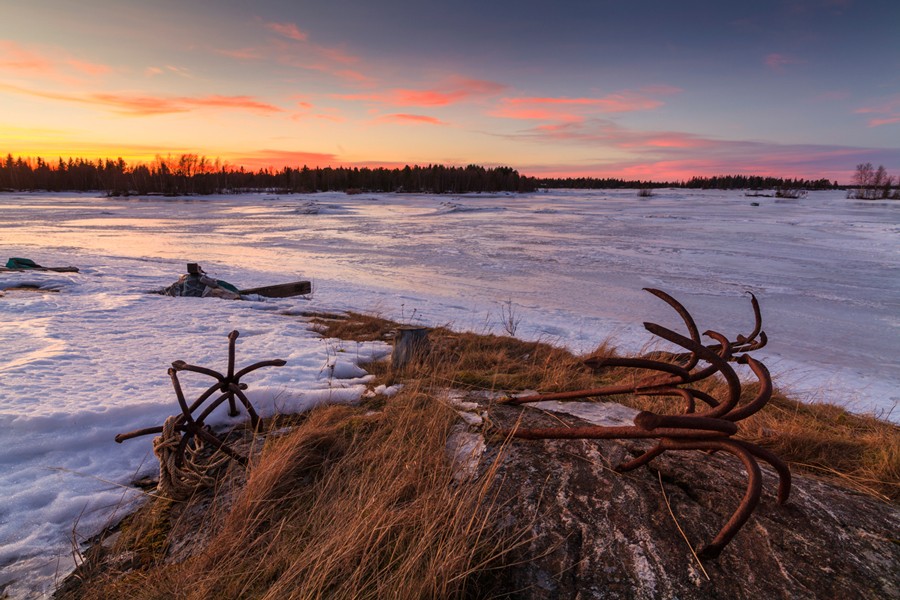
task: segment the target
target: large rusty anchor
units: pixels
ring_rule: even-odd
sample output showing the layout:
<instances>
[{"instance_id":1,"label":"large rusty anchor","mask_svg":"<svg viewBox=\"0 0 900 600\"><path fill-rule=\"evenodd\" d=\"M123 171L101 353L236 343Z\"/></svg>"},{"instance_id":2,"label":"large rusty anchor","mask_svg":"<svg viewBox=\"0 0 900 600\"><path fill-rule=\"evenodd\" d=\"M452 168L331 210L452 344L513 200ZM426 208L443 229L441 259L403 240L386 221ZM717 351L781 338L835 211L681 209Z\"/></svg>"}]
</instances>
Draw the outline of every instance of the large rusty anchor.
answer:
<instances>
[{"instance_id":1,"label":"large rusty anchor","mask_svg":"<svg viewBox=\"0 0 900 600\"><path fill-rule=\"evenodd\" d=\"M716 331L707 331L702 334L717 343L703 346L699 331L690 313L675 299L660 290L644 288L677 310L687 328L689 338L654 323L643 323L649 332L682 348L688 352L667 355L668 361L649 358L590 358L584 363L595 371L612 366L657 372L632 383L559 393L527 395L503 399L502 404L521 405L548 400L562 401L627 394L675 397L684 401L682 414L666 415L643 411L634 418L634 426L600 426L525 428L499 431L498 434L527 439L659 439L655 446L641 455L618 466L617 471L626 472L647 464L668 450L724 451L736 455L748 473L747 489L737 509L711 542L701 550L700 557L716 558L749 518L760 500L762 478L758 460L763 460L774 468L779 475L778 504L786 503L791 489L791 474L786 464L773 453L755 444L732 438L738 431L737 423L762 409L770 399L773 391L771 377L765 366L747 354L766 345L759 304L755 296L750 293L755 320L754 330L746 336L738 335L733 342ZM741 405L741 383L730 363L747 365L759 382L759 391L752 400ZM727 394L720 400L691 386L718 373L727 383ZM697 411L698 401L706 405L705 410ZM701 361L708 366L700 368Z\"/></svg>"}]
</instances>

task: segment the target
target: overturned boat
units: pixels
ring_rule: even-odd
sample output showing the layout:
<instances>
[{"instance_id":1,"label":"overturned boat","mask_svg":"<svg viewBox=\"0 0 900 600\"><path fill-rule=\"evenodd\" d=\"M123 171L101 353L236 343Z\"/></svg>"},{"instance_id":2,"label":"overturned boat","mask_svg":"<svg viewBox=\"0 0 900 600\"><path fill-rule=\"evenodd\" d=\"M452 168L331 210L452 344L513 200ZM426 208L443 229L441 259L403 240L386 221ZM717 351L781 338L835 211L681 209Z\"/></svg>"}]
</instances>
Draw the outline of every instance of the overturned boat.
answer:
<instances>
[{"instance_id":1,"label":"overturned boat","mask_svg":"<svg viewBox=\"0 0 900 600\"><path fill-rule=\"evenodd\" d=\"M173 284L155 292L166 296L205 297L214 297L239 300L254 295L272 298L283 298L309 294L312 290L310 281L300 281L246 289L239 289L228 282L211 277L196 263L187 263L187 274L183 275Z\"/></svg>"}]
</instances>

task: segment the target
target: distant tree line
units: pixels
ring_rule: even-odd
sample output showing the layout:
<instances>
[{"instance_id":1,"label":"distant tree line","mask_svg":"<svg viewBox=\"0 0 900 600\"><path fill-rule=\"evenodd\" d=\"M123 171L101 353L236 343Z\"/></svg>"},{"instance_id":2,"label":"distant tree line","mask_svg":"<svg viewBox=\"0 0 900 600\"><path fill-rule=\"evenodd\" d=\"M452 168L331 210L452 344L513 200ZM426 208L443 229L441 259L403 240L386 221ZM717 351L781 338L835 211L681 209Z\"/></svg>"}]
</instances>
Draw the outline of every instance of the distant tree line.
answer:
<instances>
[{"instance_id":1,"label":"distant tree line","mask_svg":"<svg viewBox=\"0 0 900 600\"><path fill-rule=\"evenodd\" d=\"M582 177L578 178L540 178L536 180L538 188L608 189L640 189L647 190L657 188L727 189L747 189L754 190L773 189L784 190L793 189L816 190L835 189L840 187L837 182L824 179L813 180L798 178L783 178L741 175L719 175L708 177L694 177L686 181L659 182L653 181Z\"/></svg>"},{"instance_id":2,"label":"distant tree line","mask_svg":"<svg viewBox=\"0 0 900 600\"><path fill-rule=\"evenodd\" d=\"M786 195L794 195L791 190L821 190L841 187L836 181L781 178L746 175L723 175L708 177L694 177L687 181L659 182L610 178L540 178L524 176L511 167L455 166L434 165L393 168L344 167L261 169L255 171L223 165L219 160L193 154L157 157L148 164L128 165L122 158L89 160L81 158L48 162L40 158L15 158L9 153L0 163L0 190L45 191L104 191L110 195L147 194L182 195L264 191L305 193L317 191L447 193L490 192L529 192L541 188L608 189L627 188L647 190L666 187L704 189L775 189ZM891 197L894 178L887 175L882 165L877 170L868 163L858 165L852 195L862 198Z\"/></svg>"},{"instance_id":3,"label":"distant tree line","mask_svg":"<svg viewBox=\"0 0 900 600\"><path fill-rule=\"evenodd\" d=\"M753 190L772 189L794 189L817 190L837 189L839 186L837 181L833 182L824 178L816 180L797 178L780 178L759 176L737 175L724 175L708 177L694 177L680 186L687 188L710 189L749 189Z\"/></svg>"},{"instance_id":4,"label":"distant tree line","mask_svg":"<svg viewBox=\"0 0 900 600\"><path fill-rule=\"evenodd\" d=\"M40 158L32 160L8 156L0 164L0 189L15 190L80 191L104 191L111 195L144 194L180 195L269 191L289 192L346 191L455 193L508 191L527 192L536 189L536 178L522 176L514 169L507 167L486 168L481 166L451 167L440 165L417 166L391 169L346 167L262 169L253 171L225 166L218 161L192 154L185 154L174 158L157 156L153 162L130 167L125 161L72 159L49 163Z\"/></svg>"}]
</instances>

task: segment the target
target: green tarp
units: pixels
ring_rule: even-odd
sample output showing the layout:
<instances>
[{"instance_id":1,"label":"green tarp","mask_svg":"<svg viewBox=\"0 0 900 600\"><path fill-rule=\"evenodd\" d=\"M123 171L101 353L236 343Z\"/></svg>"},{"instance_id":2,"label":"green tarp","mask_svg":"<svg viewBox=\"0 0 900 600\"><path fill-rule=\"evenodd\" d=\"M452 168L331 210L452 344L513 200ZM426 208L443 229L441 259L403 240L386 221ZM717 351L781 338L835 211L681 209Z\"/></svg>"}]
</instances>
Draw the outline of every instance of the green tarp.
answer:
<instances>
[{"instance_id":1,"label":"green tarp","mask_svg":"<svg viewBox=\"0 0 900 600\"><path fill-rule=\"evenodd\" d=\"M15 269L21 269L42 268L42 267L30 259L13 257L9 258L6 264L6 268Z\"/></svg>"}]
</instances>

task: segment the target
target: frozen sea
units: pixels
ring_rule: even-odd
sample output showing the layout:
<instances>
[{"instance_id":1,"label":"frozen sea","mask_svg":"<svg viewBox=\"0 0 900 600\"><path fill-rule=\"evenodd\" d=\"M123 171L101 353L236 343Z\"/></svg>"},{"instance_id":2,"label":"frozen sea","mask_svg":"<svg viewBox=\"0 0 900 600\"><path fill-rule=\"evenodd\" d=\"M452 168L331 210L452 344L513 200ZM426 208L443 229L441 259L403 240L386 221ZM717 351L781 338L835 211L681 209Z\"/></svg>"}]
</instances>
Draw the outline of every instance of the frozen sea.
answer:
<instances>
[{"instance_id":1,"label":"frozen sea","mask_svg":"<svg viewBox=\"0 0 900 600\"><path fill-rule=\"evenodd\" d=\"M632 191L552 191L523 195L266 194L180 198L146 197L109 198L86 194L0 194L0 259L19 255L49 266L79 266L81 273L0 273L0 290L28 283L57 293L7 291L0 301L0 586L14 598L45 594L71 567L72 540L90 536L132 504L137 494L126 487L131 478L156 469L149 436L115 445L114 434L159 423L176 407L166 368L175 359L219 369L224 368L227 332L239 329L238 364L269 358L286 358L288 366L260 370L248 379L252 401L264 412L300 410L322 401L353 402L370 387L369 377L354 365L362 358L386 354L387 346L321 339L295 314L301 311L354 309L413 323L503 333L503 314L512 308L518 337L547 340L585 353L608 339L624 351L644 349L651 340L640 324L645 320L680 328L673 311L640 288L657 286L684 302L701 326L734 336L752 327L748 290L759 297L770 345L758 352L780 385L810 402L827 401L900 422L900 366L900 202L849 200L843 192L814 192L799 200L746 196L740 191L660 190L647 199ZM312 297L250 302L161 297L144 293L175 281L187 262L199 262L207 272L244 288L303 279L313 280ZM200 375L186 383L188 397L209 383Z\"/></svg>"}]
</instances>

